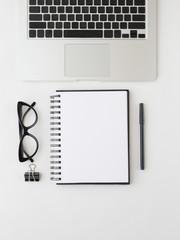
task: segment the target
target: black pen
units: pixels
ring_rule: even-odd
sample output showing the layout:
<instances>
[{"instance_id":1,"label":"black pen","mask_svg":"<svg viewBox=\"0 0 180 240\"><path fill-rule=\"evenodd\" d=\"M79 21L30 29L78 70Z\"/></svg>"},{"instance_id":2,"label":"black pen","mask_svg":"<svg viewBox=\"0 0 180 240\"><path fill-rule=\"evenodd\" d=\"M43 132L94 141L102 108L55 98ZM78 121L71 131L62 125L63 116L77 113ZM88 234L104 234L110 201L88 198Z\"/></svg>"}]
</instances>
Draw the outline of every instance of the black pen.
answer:
<instances>
[{"instance_id":1,"label":"black pen","mask_svg":"<svg viewBox=\"0 0 180 240\"><path fill-rule=\"evenodd\" d=\"M139 116L140 132L140 166L141 170L144 170L144 105L145 104L141 103L139 105Z\"/></svg>"}]
</instances>

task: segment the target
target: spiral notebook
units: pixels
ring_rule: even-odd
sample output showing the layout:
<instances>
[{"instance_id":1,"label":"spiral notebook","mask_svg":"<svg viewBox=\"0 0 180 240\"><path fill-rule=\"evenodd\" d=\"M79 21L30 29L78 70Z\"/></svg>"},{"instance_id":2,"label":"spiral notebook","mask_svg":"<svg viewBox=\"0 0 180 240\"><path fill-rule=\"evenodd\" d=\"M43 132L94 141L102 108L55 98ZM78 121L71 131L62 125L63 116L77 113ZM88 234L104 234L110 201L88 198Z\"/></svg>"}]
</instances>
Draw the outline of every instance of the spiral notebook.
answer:
<instances>
[{"instance_id":1,"label":"spiral notebook","mask_svg":"<svg viewBox=\"0 0 180 240\"><path fill-rule=\"evenodd\" d=\"M50 136L50 140L51 144L50 149L51 179L58 184L130 184L129 167L129 94L128 90L58 90L50 98Z\"/></svg>"}]
</instances>

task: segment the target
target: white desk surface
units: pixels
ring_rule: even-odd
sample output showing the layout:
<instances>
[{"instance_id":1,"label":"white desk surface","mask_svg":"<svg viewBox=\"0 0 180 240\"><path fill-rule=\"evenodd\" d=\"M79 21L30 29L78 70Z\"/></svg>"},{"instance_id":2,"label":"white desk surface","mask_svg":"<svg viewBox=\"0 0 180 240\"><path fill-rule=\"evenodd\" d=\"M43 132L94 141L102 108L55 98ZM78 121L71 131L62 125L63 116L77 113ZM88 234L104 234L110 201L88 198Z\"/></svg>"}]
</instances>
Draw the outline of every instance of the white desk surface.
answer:
<instances>
[{"instance_id":1,"label":"white desk surface","mask_svg":"<svg viewBox=\"0 0 180 240\"><path fill-rule=\"evenodd\" d=\"M0 152L1 160L0 189L1 193L0 202L0 240L24 240L39 239L48 240L53 239L72 240L145 240L159 239L168 240L180 240L179 220L180 216L180 93L180 64L179 60L180 48L180 33L179 29L180 17L179 11L180 7L180 1L158 0L158 78L155 82L143 83L105 83L93 82L85 83L81 82L75 83L26 83L15 80L15 44L16 32L15 28L16 8L16 1L11 0L7 1L1 0L0 15L0 86L1 92L0 96L1 106L0 131ZM130 92L130 131L131 177L131 185L127 186L118 185L114 186L90 186L57 186L49 181L49 95L57 88L83 89L88 88L128 88ZM18 130L16 108L17 100L23 100L28 102L37 101L36 108L39 114L39 122L34 131L40 142L40 149L36 157L38 168L42 175L40 183L25 183L22 176L27 169L28 164L19 164L17 156L18 140ZM139 102L145 102L145 148L146 170L142 172L139 168L139 139L138 106Z\"/></svg>"}]
</instances>

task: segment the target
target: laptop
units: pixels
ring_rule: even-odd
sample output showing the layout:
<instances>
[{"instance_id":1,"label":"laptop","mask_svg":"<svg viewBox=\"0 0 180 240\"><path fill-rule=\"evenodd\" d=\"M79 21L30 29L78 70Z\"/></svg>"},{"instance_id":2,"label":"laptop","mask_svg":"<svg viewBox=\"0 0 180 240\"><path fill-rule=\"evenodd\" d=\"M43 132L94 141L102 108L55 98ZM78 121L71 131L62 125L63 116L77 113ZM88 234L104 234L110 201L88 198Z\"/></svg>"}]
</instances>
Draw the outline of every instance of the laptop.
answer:
<instances>
[{"instance_id":1,"label":"laptop","mask_svg":"<svg viewBox=\"0 0 180 240\"><path fill-rule=\"evenodd\" d=\"M151 81L156 79L156 0L18 0L18 24L17 57L17 69L18 79L25 81L75 81L79 80L112 81Z\"/></svg>"}]
</instances>

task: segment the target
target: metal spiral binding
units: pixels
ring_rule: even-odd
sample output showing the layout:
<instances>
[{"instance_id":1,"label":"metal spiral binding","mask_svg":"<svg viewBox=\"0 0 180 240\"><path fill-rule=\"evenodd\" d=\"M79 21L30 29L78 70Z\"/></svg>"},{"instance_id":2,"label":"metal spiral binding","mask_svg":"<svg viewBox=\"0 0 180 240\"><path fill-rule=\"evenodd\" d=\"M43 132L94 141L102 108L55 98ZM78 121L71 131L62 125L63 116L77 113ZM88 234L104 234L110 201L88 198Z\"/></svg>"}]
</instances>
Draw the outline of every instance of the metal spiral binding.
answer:
<instances>
[{"instance_id":1,"label":"metal spiral binding","mask_svg":"<svg viewBox=\"0 0 180 240\"><path fill-rule=\"evenodd\" d=\"M50 149L51 147L50 154L50 160L51 158L50 164L51 164L50 168L52 171L50 172L51 176L51 178L50 179L54 181L60 181L61 179L61 115L61 105L60 107L61 101L61 95L57 94L58 95L51 96L50 99L50 142L51 140Z\"/></svg>"}]
</instances>

